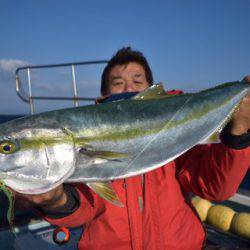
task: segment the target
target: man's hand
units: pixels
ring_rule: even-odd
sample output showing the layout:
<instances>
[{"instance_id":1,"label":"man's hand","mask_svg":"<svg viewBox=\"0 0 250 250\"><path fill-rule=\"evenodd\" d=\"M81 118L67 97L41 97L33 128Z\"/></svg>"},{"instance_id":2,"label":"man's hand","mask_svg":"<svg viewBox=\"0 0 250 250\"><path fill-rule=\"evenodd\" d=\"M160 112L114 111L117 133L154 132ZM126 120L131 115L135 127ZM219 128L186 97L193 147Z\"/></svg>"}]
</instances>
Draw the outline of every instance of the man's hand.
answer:
<instances>
[{"instance_id":1,"label":"man's hand","mask_svg":"<svg viewBox=\"0 0 250 250\"><path fill-rule=\"evenodd\" d=\"M248 132L250 129L250 94L248 94L243 100L240 105L238 109L234 114L231 121L231 133L234 135L241 135ZM250 76L246 76L243 80L250 84Z\"/></svg>"},{"instance_id":2,"label":"man's hand","mask_svg":"<svg viewBox=\"0 0 250 250\"><path fill-rule=\"evenodd\" d=\"M34 207L43 208L47 210L52 210L58 207L65 205L65 204L67 200L67 195L64 190L63 185L61 185L56 188L46 193L37 195L31 195L16 193L15 191L15 199L16 207L22 209L30 207Z\"/></svg>"}]
</instances>

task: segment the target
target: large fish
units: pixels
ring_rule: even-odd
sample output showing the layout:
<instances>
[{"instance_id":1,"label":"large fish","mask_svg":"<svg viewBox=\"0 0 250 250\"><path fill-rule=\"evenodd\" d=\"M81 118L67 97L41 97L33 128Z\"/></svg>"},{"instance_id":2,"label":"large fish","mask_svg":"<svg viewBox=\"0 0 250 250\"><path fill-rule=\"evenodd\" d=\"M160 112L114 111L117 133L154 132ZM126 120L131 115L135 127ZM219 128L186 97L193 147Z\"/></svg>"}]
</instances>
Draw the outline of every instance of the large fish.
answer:
<instances>
[{"instance_id":1,"label":"large fish","mask_svg":"<svg viewBox=\"0 0 250 250\"><path fill-rule=\"evenodd\" d=\"M94 105L59 110L43 113L14 120L0 125L0 178L5 184L18 192L26 194L38 194L46 192L65 182L83 182L104 198L118 205L120 204L108 181L142 174L159 167L173 160L195 145L201 143L209 138L224 126L241 101L250 92L250 85L243 82L231 82L196 93L190 93L178 95L167 95L160 85L155 85L129 99Z\"/></svg>"}]
</instances>

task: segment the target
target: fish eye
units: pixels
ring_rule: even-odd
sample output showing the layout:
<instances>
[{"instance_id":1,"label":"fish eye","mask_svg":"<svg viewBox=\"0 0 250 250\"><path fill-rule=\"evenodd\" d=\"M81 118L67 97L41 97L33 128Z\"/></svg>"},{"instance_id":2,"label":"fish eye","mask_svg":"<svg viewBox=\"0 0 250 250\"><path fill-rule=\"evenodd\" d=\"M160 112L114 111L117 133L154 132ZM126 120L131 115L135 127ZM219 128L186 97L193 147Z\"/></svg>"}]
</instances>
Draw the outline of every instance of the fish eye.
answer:
<instances>
[{"instance_id":1,"label":"fish eye","mask_svg":"<svg viewBox=\"0 0 250 250\"><path fill-rule=\"evenodd\" d=\"M4 141L6 142L0 142L0 153L5 154L10 154L14 152L16 148L14 143L12 142Z\"/></svg>"}]
</instances>

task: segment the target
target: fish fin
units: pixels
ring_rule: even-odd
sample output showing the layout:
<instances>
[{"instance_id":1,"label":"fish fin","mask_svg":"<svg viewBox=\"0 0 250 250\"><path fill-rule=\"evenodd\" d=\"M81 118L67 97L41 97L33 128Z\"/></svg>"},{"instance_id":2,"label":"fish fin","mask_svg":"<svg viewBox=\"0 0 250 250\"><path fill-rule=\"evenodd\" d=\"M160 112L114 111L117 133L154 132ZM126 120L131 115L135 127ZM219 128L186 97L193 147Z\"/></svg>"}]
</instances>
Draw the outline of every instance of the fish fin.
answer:
<instances>
[{"instance_id":1,"label":"fish fin","mask_svg":"<svg viewBox=\"0 0 250 250\"><path fill-rule=\"evenodd\" d=\"M109 182L89 182L91 183L86 183L87 186L100 196L111 203L117 206L124 207L124 206L119 200L119 199L114 190L111 183Z\"/></svg>"},{"instance_id":2,"label":"fish fin","mask_svg":"<svg viewBox=\"0 0 250 250\"><path fill-rule=\"evenodd\" d=\"M164 97L173 96L168 94L167 94L163 87L162 83L157 84L153 85L152 86L148 88L144 91L139 93L133 97L132 98L132 99L137 100L141 100L152 99Z\"/></svg>"},{"instance_id":3,"label":"fish fin","mask_svg":"<svg viewBox=\"0 0 250 250\"><path fill-rule=\"evenodd\" d=\"M10 227L11 233L12 231L15 235L14 228L14 224L13 226L14 218L14 206L15 198L13 193L11 189L6 186L4 182L0 181L0 192L4 192L3 193L6 197L8 200L7 212L6 217Z\"/></svg>"},{"instance_id":4,"label":"fish fin","mask_svg":"<svg viewBox=\"0 0 250 250\"><path fill-rule=\"evenodd\" d=\"M220 132L222 131L217 131L209 137L209 141L212 143L216 143L220 142Z\"/></svg>"},{"instance_id":5,"label":"fish fin","mask_svg":"<svg viewBox=\"0 0 250 250\"><path fill-rule=\"evenodd\" d=\"M219 130L217 131L201 142L198 144L212 144L219 143L220 141L220 134L221 130Z\"/></svg>"},{"instance_id":6,"label":"fish fin","mask_svg":"<svg viewBox=\"0 0 250 250\"><path fill-rule=\"evenodd\" d=\"M220 138L220 134L229 121L232 115L233 114L230 114L217 129L216 131L207 138L198 144L210 144L219 143L221 142Z\"/></svg>"},{"instance_id":7,"label":"fish fin","mask_svg":"<svg viewBox=\"0 0 250 250\"><path fill-rule=\"evenodd\" d=\"M124 158L128 158L129 156L129 154L119 152L107 151L102 151L96 150L89 148L82 147L79 149L79 153L83 155L87 156L91 158L96 158L110 160L118 160Z\"/></svg>"}]
</instances>

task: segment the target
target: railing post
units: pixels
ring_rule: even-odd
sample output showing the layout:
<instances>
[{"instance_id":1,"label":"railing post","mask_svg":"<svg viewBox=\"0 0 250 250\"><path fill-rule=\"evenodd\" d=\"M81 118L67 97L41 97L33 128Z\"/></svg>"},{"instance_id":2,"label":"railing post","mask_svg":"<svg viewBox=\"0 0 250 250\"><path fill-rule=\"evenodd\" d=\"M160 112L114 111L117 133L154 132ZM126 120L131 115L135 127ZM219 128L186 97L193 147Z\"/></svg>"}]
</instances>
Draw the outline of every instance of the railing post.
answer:
<instances>
[{"instance_id":1,"label":"railing post","mask_svg":"<svg viewBox=\"0 0 250 250\"><path fill-rule=\"evenodd\" d=\"M32 92L31 81L30 72L30 68L27 68L28 80L29 95L29 102L30 104L31 114L34 114L34 103L32 97Z\"/></svg>"},{"instance_id":2,"label":"railing post","mask_svg":"<svg viewBox=\"0 0 250 250\"><path fill-rule=\"evenodd\" d=\"M75 67L73 63L72 66L72 81L73 89L74 105L75 107L79 106L79 104L77 98L77 91L76 82L75 71Z\"/></svg>"}]
</instances>

